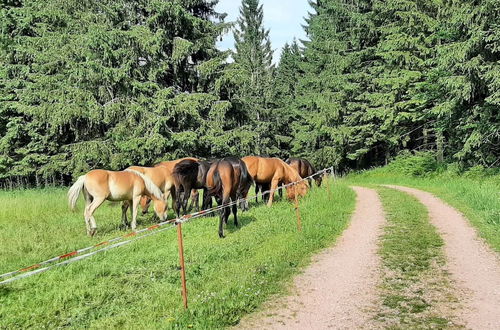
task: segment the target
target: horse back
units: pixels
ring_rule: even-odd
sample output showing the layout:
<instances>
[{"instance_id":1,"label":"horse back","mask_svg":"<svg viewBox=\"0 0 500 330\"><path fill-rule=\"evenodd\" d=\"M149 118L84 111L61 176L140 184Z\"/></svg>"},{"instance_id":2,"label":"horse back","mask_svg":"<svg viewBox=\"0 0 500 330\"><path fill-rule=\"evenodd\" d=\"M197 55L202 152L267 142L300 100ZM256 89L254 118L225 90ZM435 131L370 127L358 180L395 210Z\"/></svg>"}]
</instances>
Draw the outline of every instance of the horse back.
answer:
<instances>
[{"instance_id":1,"label":"horse back","mask_svg":"<svg viewBox=\"0 0 500 330\"><path fill-rule=\"evenodd\" d=\"M99 170L93 170L86 174L85 187L92 196L100 196L109 200L115 200L119 201L124 200L130 200L135 194L143 192L145 188L143 180L133 173L125 171L110 171L97 169Z\"/></svg>"}]
</instances>

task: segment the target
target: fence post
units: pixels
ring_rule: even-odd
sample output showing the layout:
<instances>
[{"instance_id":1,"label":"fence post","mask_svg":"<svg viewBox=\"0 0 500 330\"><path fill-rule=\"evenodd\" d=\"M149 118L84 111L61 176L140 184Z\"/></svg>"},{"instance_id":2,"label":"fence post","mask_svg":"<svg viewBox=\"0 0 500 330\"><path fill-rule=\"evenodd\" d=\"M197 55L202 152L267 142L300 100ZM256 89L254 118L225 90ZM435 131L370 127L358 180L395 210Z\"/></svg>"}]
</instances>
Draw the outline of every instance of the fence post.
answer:
<instances>
[{"instance_id":1,"label":"fence post","mask_svg":"<svg viewBox=\"0 0 500 330\"><path fill-rule=\"evenodd\" d=\"M328 171L325 172L326 184L328 200L331 200L331 196L330 181L329 183L331 174L328 173Z\"/></svg>"},{"instance_id":2,"label":"fence post","mask_svg":"<svg viewBox=\"0 0 500 330\"><path fill-rule=\"evenodd\" d=\"M184 254L183 247L183 237L182 232L181 223L180 221L177 225L178 243L179 253L180 263L181 279L182 289L182 293L184 308L186 309L188 308L187 295L186 279L185 272Z\"/></svg>"},{"instance_id":3,"label":"fence post","mask_svg":"<svg viewBox=\"0 0 500 330\"><path fill-rule=\"evenodd\" d=\"M295 203L295 208L297 220L297 228L300 233L302 230L301 219L299 207L298 197L296 183L294 186L294 193L295 199L294 197Z\"/></svg>"}]
</instances>

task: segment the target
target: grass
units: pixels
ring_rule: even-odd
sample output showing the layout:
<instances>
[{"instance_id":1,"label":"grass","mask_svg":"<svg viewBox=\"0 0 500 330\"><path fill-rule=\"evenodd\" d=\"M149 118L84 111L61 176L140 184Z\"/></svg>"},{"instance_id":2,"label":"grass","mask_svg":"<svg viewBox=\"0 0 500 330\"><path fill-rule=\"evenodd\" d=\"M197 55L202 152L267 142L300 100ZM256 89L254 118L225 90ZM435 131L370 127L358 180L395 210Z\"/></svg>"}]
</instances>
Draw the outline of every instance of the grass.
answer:
<instances>
[{"instance_id":1,"label":"grass","mask_svg":"<svg viewBox=\"0 0 500 330\"><path fill-rule=\"evenodd\" d=\"M297 232L293 205L287 202L278 202L271 208L257 206L245 213L240 213L240 228L235 228L230 217L225 240L217 237L217 218L200 218L184 225L183 229L189 299L189 310L183 311L181 300L176 230L170 230L84 260L0 287L0 328L50 327L99 328L219 328L236 324L243 315L253 311L271 295L285 291L290 278L309 262L311 254L333 243L345 227L354 208L355 193L342 184L331 185L332 193L331 201L324 189L313 189L300 203L303 231ZM76 214L67 210L64 189L0 191L1 212L0 217L0 273L10 271L74 249L81 248L124 233L119 229L121 208L108 203L95 212L99 234L94 239L86 237L81 200ZM148 217L139 217L139 228L152 225Z\"/></svg>"},{"instance_id":2,"label":"grass","mask_svg":"<svg viewBox=\"0 0 500 330\"><path fill-rule=\"evenodd\" d=\"M445 261L442 249L444 242L429 221L426 208L410 195L390 189L380 188L379 190L388 223L384 230L379 252L382 258L382 282L380 295L381 303L380 308L377 312L377 320L383 323L385 328L399 329L404 328L447 328L450 324L448 313L442 306L450 306L449 302L455 300L450 293L450 281L443 267Z\"/></svg>"},{"instance_id":3,"label":"grass","mask_svg":"<svg viewBox=\"0 0 500 330\"><path fill-rule=\"evenodd\" d=\"M397 173L390 171L385 168L380 168L348 176L347 181L353 184L397 184L421 189L432 193L446 202L464 214L474 227L477 228L479 234L495 251L500 252L500 176L467 177L466 175L452 175L447 173L425 177L414 177Z\"/></svg>"}]
</instances>

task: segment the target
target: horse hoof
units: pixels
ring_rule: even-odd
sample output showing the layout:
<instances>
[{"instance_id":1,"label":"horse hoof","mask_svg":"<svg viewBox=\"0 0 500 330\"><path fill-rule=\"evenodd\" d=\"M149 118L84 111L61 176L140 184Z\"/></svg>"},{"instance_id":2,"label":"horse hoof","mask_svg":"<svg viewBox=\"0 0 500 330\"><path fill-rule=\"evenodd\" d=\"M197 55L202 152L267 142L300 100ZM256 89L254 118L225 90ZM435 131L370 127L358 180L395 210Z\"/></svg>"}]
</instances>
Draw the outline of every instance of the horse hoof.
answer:
<instances>
[{"instance_id":1,"label":"horse hoof","mask_svg":"<svg viewBox=\"0 0 500 330\"><path fill-rule=\"evenodd\" d=\"M220 233L219 234L219 238L225 238L224 234Z\"/></svg>"},{"instance_id":2,"label":"horse hoof","mask_svg":"<svg viewBox=\"0 0 500 330\"><path fill-rule=\"evenodd\" d=\"M89 233L89 236L93 237L96 233L97 229L96 228L92 228Z\"/></svg>"}]
</instances>

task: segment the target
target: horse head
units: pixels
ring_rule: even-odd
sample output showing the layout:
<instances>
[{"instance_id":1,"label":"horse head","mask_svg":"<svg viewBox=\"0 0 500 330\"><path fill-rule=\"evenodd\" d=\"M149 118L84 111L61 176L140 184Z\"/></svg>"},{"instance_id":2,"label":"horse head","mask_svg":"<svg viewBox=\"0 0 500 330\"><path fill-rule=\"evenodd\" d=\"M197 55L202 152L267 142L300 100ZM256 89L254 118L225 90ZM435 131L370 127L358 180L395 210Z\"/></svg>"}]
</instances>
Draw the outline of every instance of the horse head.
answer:
<instances>
[{"instance_id":1,"label":"horse head","mask_svg":"<svg viewBox=\"0 0 500 330\"><path fill-rule=\"evenodd\" d=\"M302 181L300 182L299 182L294 185L287 187L287 198L291 200L295 199L296 194L302 197L306 195L308 191L309 187L307 181Z\"/></svg>"}]
</instances>

